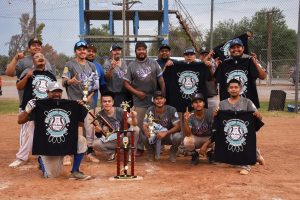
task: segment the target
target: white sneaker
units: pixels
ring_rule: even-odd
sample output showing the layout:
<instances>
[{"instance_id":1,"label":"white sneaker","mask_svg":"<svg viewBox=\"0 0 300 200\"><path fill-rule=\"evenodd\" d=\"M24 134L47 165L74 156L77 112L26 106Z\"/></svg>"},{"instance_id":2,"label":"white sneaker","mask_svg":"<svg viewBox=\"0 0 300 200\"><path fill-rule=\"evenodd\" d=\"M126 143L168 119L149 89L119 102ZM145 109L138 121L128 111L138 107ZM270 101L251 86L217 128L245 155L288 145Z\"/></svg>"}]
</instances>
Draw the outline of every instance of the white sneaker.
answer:
<instances>
[{"instance_id":1,"label":"white sneaker","mask_svg":"<svg viewBox=\"0 0 300 200\"><path fill-rule=\"evenodd\" d=\"M93 155L92 154L92 153L88 154L87 155L87 160L94 163L99 163L100 162L99 159L98 159Z\"/></svg>"},{"instance_id":2,"label":"white sneaker","mask_svg":"<svg viewBox=\"0 0 300 200\"><path fill-rule=\"evenodd\" d=\"M64 156L63 163L64 166L70 166L71 164L71 157L69 155L65 155L67 156Z\"/></svg>"},{"instance_id":3,"label":"white sneaker","mask_svg":"<svg viewBox=\"0 0 300 200\"><path fill-rule=\"evenodd\" d=\"M14 160L10 165L9 163L9 167L14 168L16 168L20 166L25 164L27 162L20 159L16 158L18 159Z\"/></svg>"}]
</instances>

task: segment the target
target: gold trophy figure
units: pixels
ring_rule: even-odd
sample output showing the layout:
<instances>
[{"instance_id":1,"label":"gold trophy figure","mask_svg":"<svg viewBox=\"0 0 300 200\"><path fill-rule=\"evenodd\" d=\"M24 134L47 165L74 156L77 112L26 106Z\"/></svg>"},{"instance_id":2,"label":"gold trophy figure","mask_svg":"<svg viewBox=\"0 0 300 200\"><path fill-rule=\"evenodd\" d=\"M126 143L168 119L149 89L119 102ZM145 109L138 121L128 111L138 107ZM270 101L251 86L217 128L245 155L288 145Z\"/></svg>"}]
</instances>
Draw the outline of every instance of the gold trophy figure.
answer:
<instances>
[{"instance_id":1,"label":"gold trophy figure","mask_svg":"<svg viewBox=\"0 0 300 200\"><path fill-rule=\"evenodd\" d=\"M148 118L149 122L148 129L149 127L150 137L154 137L155 136L154 129L154 116L152 112L150 110Z\"/></svg>"},{"instance_id":2,"label":"gold trophy figure","mask_svg":"<svg viewBox=\"0 0 300 200\"><path fill-rule=\"evenodd\" d=\"M129 138L126 136L124 136L122 141L125 149L127 149L128 144L129 142Z\"/></svg>"},{"instance_id":3,"label":"gold trophy figure","mask_svg":"<svg viewBox=\"0 0 300 200\"><path fill-rule=\"evenodd\" d=\"M87 100L88 92L88 86L89 82L87 80L84 85L82 86L84 86L83 89L83 96L84 94L82 101L83 99L84 103L87 103L88 98Z\"/></svg>"}]
</instances>

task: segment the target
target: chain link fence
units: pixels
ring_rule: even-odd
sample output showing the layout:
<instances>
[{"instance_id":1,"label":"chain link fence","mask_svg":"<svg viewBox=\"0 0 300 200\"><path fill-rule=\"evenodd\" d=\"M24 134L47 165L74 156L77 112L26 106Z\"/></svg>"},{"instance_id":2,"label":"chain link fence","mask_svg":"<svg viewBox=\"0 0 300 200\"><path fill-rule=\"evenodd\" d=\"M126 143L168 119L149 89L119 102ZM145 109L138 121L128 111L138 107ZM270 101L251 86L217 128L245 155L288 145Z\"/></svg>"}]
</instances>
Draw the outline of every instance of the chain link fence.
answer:
<instances>
[{"instance_id":1,"label":"chain link fence","mask_svg":"<svg viewBox=\"0 0 300 200\"><path fill-rule=\"evenodd\" d=\"M263 66L267 67L269 51L272 66L272 73L270 77L273 83L289 82L291 69L295 63L297 50L297 37L296 33L298 21L298 0L283 1L275 0L215 0L213 12L213 47L247 31L252 31L254 35L253 39L248 41L250 50L256 53ZM43 43L51 46L47 53L48 59L61 71L66 60L73 56L73 45L79 38L79 1L65 0L36 0L36 8L37 24L45 23L42 33ZM198 50L202 48L210 49L210 38L211 0L200 1L196 0L169 0L169 42L172 47L172 56L181 57L185 48L194 45ZM22 13L28 13L33 17L33 0L6 0L0 2L0 17L1 25L7 29L1 28L3 33L0 44L2 49L0 55L8 56L8 44L13 35L21 34L20 17ZM126 37L130 42L127 46L127 57L134 57L134 45L137 40L145 40L149 48L149 56L156 57L158 47L161 42L162 38L157 36L160 31L158 27L159 21L145 21L139 20L138 37L133 37L134 33L133 21L129 21L127 26L130 37ZM163 9L164 1L157 0L129 1L128 10L146 11ZM98 48L98 59L102 62L109 57L109 48L112 42L122 43L122 38L115 38L111 41L97 38L86 38L92 43L96 44ZM122 10L122 0L117 1L101 0L90 0L90 10ZM109 37L109 20L90 20L90 29L96 34ZM123 36L123 22L119 20L114 22L114 36ZM1 71L5 71L5 59L1 59ZM268 46L268 39L271 40L271 45Z\"/></svg>"}]
</instances>

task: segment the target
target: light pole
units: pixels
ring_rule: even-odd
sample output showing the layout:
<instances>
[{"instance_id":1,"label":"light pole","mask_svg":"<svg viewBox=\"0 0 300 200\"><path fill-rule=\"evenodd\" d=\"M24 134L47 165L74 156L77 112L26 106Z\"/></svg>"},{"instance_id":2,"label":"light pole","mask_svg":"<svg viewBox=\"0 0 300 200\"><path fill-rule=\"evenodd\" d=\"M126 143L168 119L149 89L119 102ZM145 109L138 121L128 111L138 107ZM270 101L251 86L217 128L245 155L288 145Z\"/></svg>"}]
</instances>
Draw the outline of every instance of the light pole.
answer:
<instances>
[{"instance_id":1,"label":"light pole","mask_svg":"<svg viewBox=\"0 0 300 200\"><path fill-rule=\"evenodd\" d=\"M214 49L213 48L213 18L214 4L214 0L211 0L211 14L210 29L210 50Z\"/></svg>"},{"instance_id":2,"label":"light pole","mask_svg":"<svg viewBox=\"0 0 300 200\"><path fill-rule=\"evenodd\" d=\"M36 38L37 34L36 36L36 0L33 0L33 27L34 31L33 29L34 33L32 34L34 34L34 38Z\"/></svg>"}]
</instances>

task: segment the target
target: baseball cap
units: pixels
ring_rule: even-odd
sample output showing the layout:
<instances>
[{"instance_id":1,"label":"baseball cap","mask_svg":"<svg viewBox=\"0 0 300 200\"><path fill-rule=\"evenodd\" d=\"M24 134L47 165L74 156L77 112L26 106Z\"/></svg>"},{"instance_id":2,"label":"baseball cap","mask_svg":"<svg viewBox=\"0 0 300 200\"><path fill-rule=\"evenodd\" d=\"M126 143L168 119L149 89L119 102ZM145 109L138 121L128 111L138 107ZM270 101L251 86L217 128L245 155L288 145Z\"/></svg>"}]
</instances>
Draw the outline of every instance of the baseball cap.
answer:
<instances>
[{"instance_id":1,"label":"baseball cap","mask_svg":"<svg viewBox=\"0 0 300 200\"><path fill-rule=\"evenodd\" d=\"M209 52L210 51L206 50L206 48L202 48L200 52L200 56L202 54L209 54Z\"/></svg>"},{"instance_id":2,"label":"baseball cap","mask_svg":"<svg viewBox=\"0 0 300 200\"><path fill-rule=\"evenodd\" d=\"M88 44L87 47L87 49L91 49L96 53L97 52L97 48L92 44Z\"/></svg>"},{"instance_id":3,"label":"baseball cap","mask_svg":"<svg viewBox=\"0 0 300 200\"><path fill-rule=\"evenodd\" d=\"M191 54L196 54L196 52L194 48L193 47L189 47L184 50L184 54L188 54L193 53Z\"/></svg>"},{"instance_id":4,"label":"baseball cap","mask_svg":"<svg viewBox=\"0 0 300 200\"><path fill-rule=\"evenodd\" d=\"M194 93L196 94L192 95L191 99L192 103L197 100L201 100L204 101L204 98L202 94L200 93Z\"/></svg>"},{"instance_id":5,"label":"baseball cap","mask_svg":"<svg viewBox=\"0 0 300 200\"><path fill-rule=\"evenodd\" d=\"M135 50L136 49L140 47L145 47L143 48L147 49L147 44L146 46L145 42L141 41L138 41L135 46Z\"/></svg>"},{"instance_id":6,"label":"baseball cap","mask_svg":"<svg viewBox=\"0 0 300 200\"><path fill-rule=\"evenodd\" d=\"M167 44L162 44L159 49L160 52L162 49L166 49L171 50L171 47Z\"/></svg>"},{"instance_id":7,"label":"baseball cap","mask_svg":"<svg viewBox=\"0 0 300 200\"><path fill-rule=\"evenodd\" d=\"M28 43L28 47L30 47L32 44L37 43L41 45L42 45L42 42L37 38L33 38L31 39L30 39Z\"/></svg>"},{"instance_id":8,"label":"baseball cap","mask_svg":"<svg viewBox=\"0 0 300 200\"><path fill-rule=\"evenodd\" d=\"M231 48L235 45L243 46L243 42L238 38L233 39L230 43L230 48Z\"/></svg>"},{"instance_id":9,"label":"baseball cap","mask_svg":"<svg viewBox=\"0 0 300 200\"><path fill-rule=\"evenodd\" d=\"M81 41L76 42L74 46L74 51L79 48L82 47L88 48L87 47L87 43L86 42L81 40Z\"/></svg>"},{"instance_id":10,"label":"baseball cap","mask_svg":"<svg viewBox=\"0 0 300 200\"><path fill-rule=\"evenodd\" d=\"M51 92L55 90L59 90L63 91L62 86L61 88L58 82L49 82L47 87L47 91L50 91Z\"/></svg>"},{"instance_id":11,"label":"baseball cap","mask_svg":"<svg viewBox=\"0 0 300 200\"><path fill-rule=\"evenodd\" d=\"M117 43L113 44L110 48L110 51L118 49L120 49L121 51L122 47L118 44Z\"/></svg>"},{"instance_id":12,"label":"baseball cap","mask_svg":"<svg viewBox=\"0 0 300 200\"><path fill-rule=\"evenodd\" d=\"M154 100L156 97L164 97L165 99L165 95L161 92L163 91L155 91L153 96Z\"/></svg>"}]
</instances>

